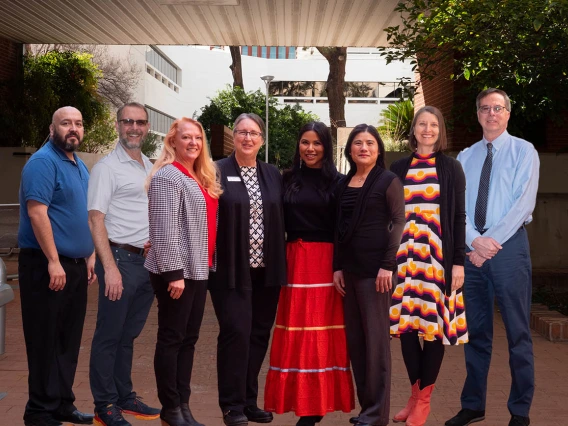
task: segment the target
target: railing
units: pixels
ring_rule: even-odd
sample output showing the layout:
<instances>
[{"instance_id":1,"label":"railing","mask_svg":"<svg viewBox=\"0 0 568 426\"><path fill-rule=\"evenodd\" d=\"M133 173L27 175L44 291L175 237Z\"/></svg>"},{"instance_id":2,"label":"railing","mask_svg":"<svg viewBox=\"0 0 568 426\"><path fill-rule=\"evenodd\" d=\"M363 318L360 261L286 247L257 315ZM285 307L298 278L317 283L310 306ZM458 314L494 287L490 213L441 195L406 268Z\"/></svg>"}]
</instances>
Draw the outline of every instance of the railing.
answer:
<instances>
[{"instance_id":1,"label":"railing","mask_svg":"<svg viewBox=\"0 0 568 426\"><path fill-rule=\"evenodd\" d=\"M392 104L400 100L399 98L386 97L382 98L356 97L346 97L346 104L386 104L384 105ZM282 103L289 103L312 104L329 103L328 98L326 97L301 97L279 96L273 96L277 99Z\"/></svg>"},{"instance_id":2,"label":"railing","mask_svg":"<svg viewBox=\"0 0 568 426\"><path fill-rule=\"evenodd\" d=\"M10 302L14 299L14 294L12 288L7 283L7 278L6 267L4 262L0 257L0 355L4 354L5 350L5 337L6 315L6 304Z\"/></svg>"}]
</instances>

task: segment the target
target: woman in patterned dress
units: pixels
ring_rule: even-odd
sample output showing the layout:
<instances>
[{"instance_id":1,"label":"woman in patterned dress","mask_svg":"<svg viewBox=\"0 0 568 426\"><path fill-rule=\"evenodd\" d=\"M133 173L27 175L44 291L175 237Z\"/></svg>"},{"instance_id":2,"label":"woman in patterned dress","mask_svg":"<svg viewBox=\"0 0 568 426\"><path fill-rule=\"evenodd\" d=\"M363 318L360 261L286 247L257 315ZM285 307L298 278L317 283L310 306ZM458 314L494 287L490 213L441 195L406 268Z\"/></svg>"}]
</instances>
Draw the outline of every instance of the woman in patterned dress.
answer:
<instances>
[{"instance_id":1,"label":"woman in patterned dress","mask_svg":"<svg viewBox=\"0 0 568 426\"><path fill-rule=\"evenodd\" d=\"M465 244L465 178L460 162L441 153L447 144L445 124L441 112L435 107L425 106L416 113L410 130L409 141L413 154L392 164L391 169L404 182L406 223L397 256L398 272L398 284L393 293L390 311L391 334L400 336L403 357L412 388L411 395L405 408L394 416L393 422L405 422L409 426L419 426L425 424L430 410L430 397L443 360L445 345L455 345L466 343L468 339L462 291L464 276ZM423 337L423 346L418 340Z\"/></svg>"},{"instance_id":2,"label":"woman in patterned dress","mask_svg":"<svg viewBox=\"0 0 568 426\"><path fill-rule=\"evenodd\" d=\"M217 351L217 364L219 403L225 425L230 426L245 425L249 422L270 423L274 415L258 407L258 376L268 348L271 330L274 323L281 286L286 285L286 268L284 226L282 203L282 178L278 168L257 159L257 155L264 142L265 126L258 114L240 114L234 123L233 136L235 151L228 157L217 162L221 176L221 184L224 191L219 200L219 222L217 238L217 269L210 275L209 286L212 301L219 324L219 333Z\"/></svg>"},{"instance_id":3,"label":"woman in patterned dress","mask_svg":"<svg viewBox=\"0 0 568 426\"><path fill-rule=\"evenodd\" d=\"M335 200L333 194L340 176L333 162L333 151L331 134L325 124L320 122L309 122L300 131L292 169L284 172L284 210L287 239L287 271L288 283L281 291L270 356L270 365L265 386L265 409L279 414L292 411L300 418L296 426L313 426L329 412L338 411L350 412L354 407L354 394L345 334L342 298L334 288L332 263L335 222Z\"/></svg>"}]
</instances>

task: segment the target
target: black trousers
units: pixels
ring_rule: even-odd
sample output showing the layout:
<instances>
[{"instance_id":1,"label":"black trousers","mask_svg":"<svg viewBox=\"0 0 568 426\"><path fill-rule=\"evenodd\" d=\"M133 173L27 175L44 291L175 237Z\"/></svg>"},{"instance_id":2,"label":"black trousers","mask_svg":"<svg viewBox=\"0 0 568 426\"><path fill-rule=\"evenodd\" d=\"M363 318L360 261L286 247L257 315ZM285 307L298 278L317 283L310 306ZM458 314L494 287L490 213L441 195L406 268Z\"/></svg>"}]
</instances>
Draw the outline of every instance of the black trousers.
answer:
<instances>
[{"instance_id":1,"label":"black trousers","mask_svg":"<svg viewBox=\"0 0 568 426\"><path fill-rule=\"evenodd\" d=\"M158 334L154 362L154 366L159 400L164 408L174 408L179 407L181 403L188 403L190 396L190 384L196 343L198 339L203 316L207 290L207 281L185 280L185 287L180 299L172 299L167 289L169 284L160 275L150 274L150 279L158 301Z\"/></svg>"},{"instance_id":2,"label":"black trousers","mask_svg":"<svg viewBox=\"0 0 568 426\"><path fill-rule=\"evenodd\" d=\"M120 300L112 301L105 296L105 275L103 265L97 257L95 269L98 278L99 290L97 321L91 348L89 376L96 411L101 411L109 404L123 404L135 398L131 376L134 340L138 337L144 326L154 298L154 292L150 283L148 271L144 267L144 257L127 251L120 248L110 247L122 277L123 292Z\"/></svg>"},{"instance_id":3,"label":"black trousers","mask_svg":"<svg viewBox=\"0 0 568 426\"><path fill-rule=\"evenodd\" d=\"M24 420L51 415L55 413L64 414L75 410L74 402L75 398L72 388L77 366L87 303L87 270L85 261L81 259L77 261L60 256L60 262L66 274L66 285L61 291L49 290L50 277L48 271L48 260L40 249L21 249L18 268L21 300L22 319L29 373L28 379L29 399L25 407Z\"/></svg>"},{"instance_id":4,"label":"black trousers","mask_svg":"<svg viewBox=\"0 0 568 426\"><path fill-rule=\"evenodd\" d=\"M373 425L389 425L391 371L390 328L389 312L391 300L390 292L380 293L376 291L375 278L362 278L356 275L344 272L345 282L344 311L347 343L357 390L357 395L361 408L359 418L361 423L367 423Z\"/></svg>"},{"instance_id":5,"label":"black trousers","mask_svg":"<svg viewBox=\"0 0 568 426\"><path fill-rule=\"evenodd\" d=\"M251 269L252 289L218 289L210 291L211 296L220 329L218 338L217 361L219 404L223 412L230 410L242 411L245 406L257 405L258 387L258 376L268 348L271 330L275 320L280 290L280 286L268 287L264 285L264 268Z\"/></svg>"}]
</instances>

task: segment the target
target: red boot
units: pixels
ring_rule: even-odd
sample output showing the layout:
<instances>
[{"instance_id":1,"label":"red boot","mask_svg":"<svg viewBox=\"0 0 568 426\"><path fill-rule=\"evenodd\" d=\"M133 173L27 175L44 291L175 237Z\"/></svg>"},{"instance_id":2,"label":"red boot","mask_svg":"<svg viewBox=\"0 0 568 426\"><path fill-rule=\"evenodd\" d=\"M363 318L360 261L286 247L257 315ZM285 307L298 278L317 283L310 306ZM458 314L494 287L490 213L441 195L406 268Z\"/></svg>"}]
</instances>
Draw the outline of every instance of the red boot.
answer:
<instances>
[{"instance_id":1,"label":"red boot","mask_svg":"<svg viewBox=\"0 0 568 426\"><path fill-rule=\"evenodd\" d=\"M415 405L416 404L417 396L419 392L419 388L420 380L417 380L412 386L411 391L411 395L409 399L405 408L404 408L393 417L393 422L405 422Z\"/></svg>"},{"instance_id":2,"label":"red boot","mask_svg":"<svg viewBox=\"0 0 568 426\"><path fill-rule=\"evenodd\" d=\"M422 426L426 423L430 410L430 405L431 395L435 385L431 385L419 390L417 397L416 403L414 407L411 411L408 417L406 422L406 426Z\"/></svg>"}]
</instances>

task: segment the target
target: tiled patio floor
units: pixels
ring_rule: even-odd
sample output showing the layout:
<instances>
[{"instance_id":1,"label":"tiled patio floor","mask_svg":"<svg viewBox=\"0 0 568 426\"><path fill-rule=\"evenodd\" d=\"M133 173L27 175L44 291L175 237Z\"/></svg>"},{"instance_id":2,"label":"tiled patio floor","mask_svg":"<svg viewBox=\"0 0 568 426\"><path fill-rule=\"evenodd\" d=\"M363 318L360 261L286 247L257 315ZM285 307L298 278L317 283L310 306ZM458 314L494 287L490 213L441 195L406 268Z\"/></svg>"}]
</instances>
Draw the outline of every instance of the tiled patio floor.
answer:
<instances>
[{"instance_id":1,"label":"tiled patio floor","mask_svg":"<svg viewBox=\"0 0 568 426\"><path fill-rule=\"evenodd\" d=\"M531 414L532 426L568 426L568 343L552 343L533 333L536 368L536 393ZM6 396L0 400L0 426L22 425L23 409L27 399L27 365L21 321L19 292L16 288L16 300L7 306L6 353L0 356L0 393L7 392ZM210 300L208 300L197 349L192 384L193 394L190 402L196 418L208 426L223 426L221 414L217 404L216 377L216 349L217 323ZM477 424L481 426L507 426L509 418L506 406L510 383L507 346L504 327L500 316L496 314L493 356L489 379L489 390L486 420ZM459 396L465 375L463 347L447 348L443 366L432 400L432 412L426 426L440 426L460 409ZM147 404L158 406L153 367L153 358L157 327L157 310L154 304L143 333L136 341L133 377L136 390ZM89 291L89 302L78 369L75 382L76 405L81 410L90 412L93 408L88 379L88 364L91 341L95 325L97 301L96 283ZM392 345L393 363L391 415L405 404L409 389L398 341L393 339ZM325 417L321 426L348 425L349 414L335 413ZM273 426L294 426L296 421L292 414L276 415ZM143 421L131 419L132 424L136 426L158 425L159 421ZM4 258L9 268L8 273L14 273L15 261ZM265 361L261 379L263 388L267 365Z\"/></svg>"}]
</instances>

